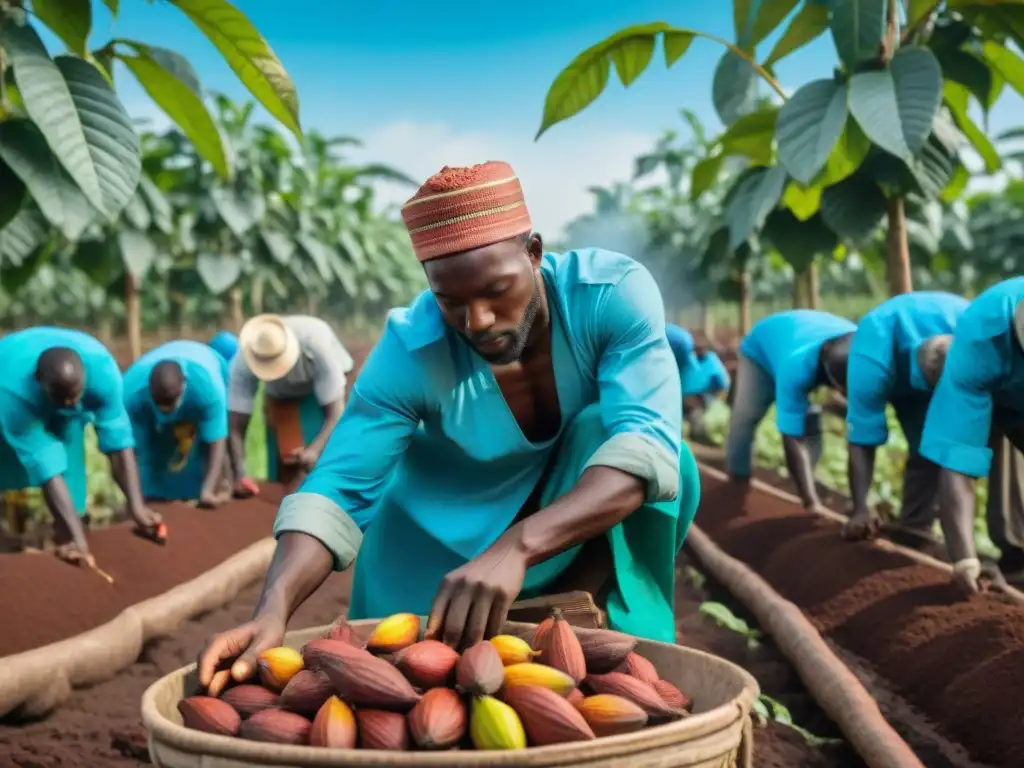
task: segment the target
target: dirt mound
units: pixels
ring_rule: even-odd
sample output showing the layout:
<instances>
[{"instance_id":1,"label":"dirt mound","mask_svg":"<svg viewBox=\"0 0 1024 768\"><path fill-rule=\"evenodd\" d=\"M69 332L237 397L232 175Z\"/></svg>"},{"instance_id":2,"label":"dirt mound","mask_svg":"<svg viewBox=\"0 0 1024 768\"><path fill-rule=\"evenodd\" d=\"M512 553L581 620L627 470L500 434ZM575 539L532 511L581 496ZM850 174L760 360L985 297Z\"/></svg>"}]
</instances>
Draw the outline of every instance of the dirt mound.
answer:
<instances>
[{"instance_id":1,"label":"dirt mound","mask_svg":"<svg viewBox=\"0 0 1024 768\"><path fill-rule=\"evenodd\" d=\"M217 510L203 510L181 503L154 505L168 523L169 537L164 547L135 536L128 523L90 533L90 545L99 565L116 579L113 586L87 570L62 563L50 554L0 554L0 611L5 629L0 634L0 658L69 638L105 623L129 606L162 593L205 572L256 541L271 535L273 520L283 491L268 484L259 500L247 502L234 501Z\"/></svg>"},{"instance_id":2,"label":"dirt mound","mask_svg":"<svg viewBox=\"0 0 1024 768\"><path fill-rule=\"evenodd\" d=\"M750 565L780 593L803 609L822 634L875 666L877 672L891 684L894 691L940 725L943 735L964 746L974 759L998 766L1017 765L1024 750L1024 737L1014 703L1024 681L1024 607L985 594L962 600L949 583L945 573L867 544L851 544L840 539L837 525L763 492L729 484L704 475L702 509L697 522L725 551Z\"/></svg>"}]
</instances>

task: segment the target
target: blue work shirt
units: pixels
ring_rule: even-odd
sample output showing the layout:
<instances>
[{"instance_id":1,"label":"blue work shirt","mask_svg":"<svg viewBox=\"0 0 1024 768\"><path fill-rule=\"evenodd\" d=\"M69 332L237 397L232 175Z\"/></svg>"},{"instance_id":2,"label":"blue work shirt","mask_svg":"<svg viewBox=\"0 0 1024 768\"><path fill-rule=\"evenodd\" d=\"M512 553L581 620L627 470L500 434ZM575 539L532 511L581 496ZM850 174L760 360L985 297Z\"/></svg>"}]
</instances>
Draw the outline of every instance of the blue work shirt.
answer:
<instances>
[{"instance_id":1,"label":"blue work shirt","mask_svg":"<svg viewBox=\"0 0 1024 768\"><path fill-rule=\"evenodd\" d=\"M134 447L132 427L123 402L121 373L115 360L104 345L92 337L79 331L50 327L36 327L15 332L0 339L0 358L4 372L0 380L0 431L21 462L32 487L39 487L67 470L68 460L64 444L47 428L53 419L63 416L82 419L94 425L100 450L107 454ZM54 347L67 347L80 355L85 371L85 389L76 407L71 409L60 408L49 399L36 379L37 361L43 352Z\"/></svg>"},{"instance_id":2,"label":"blue work shirt","mask_svg":"<svg viewBox=\"0 0 1024 768\"><path fill-rule=\"evenodd\" d=\"M729 388L729 377L721 361L714 352L708 350L703 359L697 358L693 336L685 329L673 324L666 324L666 334L680 373L682 393L684 397L719 392Z\"/></svg>"},{"instance_id":3,"label":"blue work shirt","mask_svg":"<svg viewBox=\"0 0 1024 768\"><path fill-rule=\"evenodd\" d=\"M818 384L817 377L820 349L825 342L856 330L856 324L829 313L813 310L791 310L774 314L756 323L740 345L740 353L760 366L771 375L774 382L777 426L782 435L793 437L804 437L806 415L809 408L809 395Z\"/></svg>"},{"instance_id":4,"label":"blue work shirt","mask_svg":"<svg viewBox=\"0 0 1024 768\"><path fill-rule=\"evenodd\" d=\"M722 392L730 389L731 379L724 364L714 351L708 351L705 356L699 363L703 381L701 391L697 394Z\"/></svg>"},{"instance_id":5,"label":"blue work shirt","mask_svg":"<svg viewBox=\"0 0 1024 768\"><path fill-rule=\"evenodd\" d=\"M929 398L932 391L920 368L917 352L921 344L933 336L953 333L959 318L970 303L967 299L950 293L921 291L899 295L884 302L861 318L851 344L847 370L847 439L853 444L878 447L888 441L886 405L907 398Z\"/></svg>"},{"instance_id":6,"label":"blue work shirt","mask_svg":"<svg viewBox=\"0 0 1024 768\"><path fill-rule=\"evenodd\" d=\"M390 531L418 529L467 561L479 555L506 530L539 482L566 426L586 407L597 402L608 437L587 464L617 467L645 480L648 503L678 499L682 414L679 374L666 336L662 298L655 281L646 268L626 256L596 248L545 255L540 266L551 314L552 362L561 415L559 433L541 443L527 440L502 395L490 366L445 322L434 297L426 291L409 307L391 311L383 333L353 387L349 402L320 459L297 493L283 500L275 525L275 536L292 530L316 537L333 553L337 570L353 561L367 525L381 525ZM387 555L362 552L359 567L367 572L403 561L407 579L438 583L444 574L411 556L368 565L361 559ZM658 569L638 562L630 565L638 574Z\"/></svg>"},{"instance_id":7,"label":"blue work shirt","mask_svg":"<svg viewBox=\"0 0 1024 768\"><path fill-rule=\"evenodd\" d=\"M1015 277L996 284L974 299L959 319L945 365L929 406L920 451L923 456L943 467L971 477L984 477L989 473L992 456L988 443L993 420L1006 428L1024 424L1024 354L1014 332L1014 313L1024 295L1024 277Z\"/></svg>"},{"instance_id":8,"label":"blue work shirt","mask_svg":"<svg viewBox=\"0 0 1024 768\"><path fill-rule=\"evenodd\" d=\"M227 438L228 432L227 392L226 380L228 363L209 345L196 341L180 340L166 343L151 350L138 359L126 372L124 378L125 405L134 423L145 425L161 433L169 425L183 423L195 423L198 439L206 444ZM185 380L184 393L178 406L170 413L162 413L153 402L149 388L149 378L152 370L159 362L172 360L180 364Z\"/></svg>"}]
</instances>

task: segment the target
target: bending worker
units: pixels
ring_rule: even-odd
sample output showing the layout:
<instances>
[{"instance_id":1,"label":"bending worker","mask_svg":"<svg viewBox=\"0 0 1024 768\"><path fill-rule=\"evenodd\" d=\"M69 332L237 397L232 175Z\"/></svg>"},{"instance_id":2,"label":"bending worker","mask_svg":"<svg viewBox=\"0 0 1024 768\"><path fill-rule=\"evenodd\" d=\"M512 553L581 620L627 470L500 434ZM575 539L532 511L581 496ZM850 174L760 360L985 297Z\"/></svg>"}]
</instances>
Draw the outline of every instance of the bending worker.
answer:
<instances>
[{"instance_id":1,"label":"bending worker","mask_svg":"<svg viewBox=\"0 0 1024 768\"><path fill-rule=\"evenodd\" d=\"M957 321L969 304L965 298L943 292L910 292L887 300L861 318L849 349L846 384L847 412L847 438L849 445L849 481L852 503L852 514L844 529L844 536L851 539L871 538L877 534L880 520L867 502L874 471L876 448L888 441L886 406L892 404L908 445L908 456L904 472L900 525L914 533L929 534L936 516L939 467L919 454L920 438L932 392L941 372Z\"/></svg>"},{"instance_id":2,"label":"bending worker","mask_svg":"<svg viewBox=\"0 0 1024 768\"><path fill-rule=\"evenodd\" d=\"M820 506L813 473L821 454L820 410L811 408L808 395L820 385L842 392L845 385L848 349L856 326L849 321L828 313L812 310L792 310L775 314L757 322L740 344L729 431L726 443L726 468L732 478L744 480L751 476L756 429L774 402L778 429L782 437L787 468L805 508L814 509Z\"/></svg>"},{"instance_id":3,"label":"bending worker","mask_svg":"<svg viewBox=\"0 0 1024 768\"><path fill-rule=\"evenodd\" d=\"M152 538L161 522L160 516L145 506L140 486L131 424L124 406L121 373L111 353L98 340L78 331L38 326L12 333L0 340L0 355L5 373L0 379L0 486L6 490L39 487L55 521L56 555L71 563L95 565L89 550L82 518L87 514L87 483L84 434L86 424L94 424L100 450L109 457L113 476L126 498L128 512L140 532Z\"/></svg>"},{"instance_id":4,"label":"bending worker","mask_svg":"<svg viewBox=\"0 0 1024 768\"><path fill-rule=\"evenodd\" d=\"M256 485L245 475L244 452L245 435L254 407L258 386L263 381L269 480L287 484L301 477L316 464L344 408L347 376L354 366L353 360L329 325L318 318L297 315L284 317L266 314L251 318L243 327L240 336L240 353L234 359L231 368L228 396L230 447L233 472L239 480L235 494L244 497L258 493Z\"/></svg>"},{"instance_id":5,"label":"bending worker","mask_svg":"<svg viewBox=\"0 0 1024 768\"><path fill-rule=\"evenodd\" d=\"M231 363L239 350L239 341L237 336L229 331L224 330L217 332L207 344L229 363Z\"/></svg>"},{"instance_id":6,"label":"bending worker","mask_svg":"<svg viewBox=\"0 0 1024 768\"><path fill-rule=\"evenodd\" d=\"M430 287L410 307L394 310L354 386L352 396L321 460L298 491L282 502L274 528L279 542L254 620L212 639L200 656L200 682L208 685L217 666L240 655L231 670L238 680L252 672L258 652L280 643L289 616L331 573L356 563L349 616L355 619L407 611L428 615L427 635L461 648L498 633L514 599L583 589L605 607L611 626L641 636L672 642L674 563L698 504L699 484L695 461L681 441L680 379L665 333L664 309L656 282L643 266L626 256L596 249L544 254L540 237L533 233L518 178L507 164L492 162L470 168L446 168L428 180L403 208L404 219Z\"/></svg>"},{"instance_id":7,"label":"bending worker","mask_svg":"<svg viewBox=\"0 0 1024 768\"><path fill-rule=\"evenodd\" d=\"M704 412L711 399L727 391L730 385L730 377L723 363L716 353L703 345L699 348L690 332L674 324L666 323L666 334L680 373L684 418L689 425L691 438L704 436L703 419Z\"/></svg>"},{"instance_id":8,"label":"bending worker","mask_svg":"<svg viewBox=\"0 0 1024 768\"><path fill-rule=\"evenodd\" d=\"M983 573L974 544L974 480L988 475L989 499L987 519L990 538L1001 551L997 573L984 573L987 579L1020 583L1024 574L1024 508L1022 504L1022 458L1019 450L1024 449L1024 396L1024 277L1014 277L990 287L971 302L958 321L944 368L928 409L919 453L940 466L940 520L957 584L968 592L978 591Z\"/></svg>"},{"instance_id":9,"label":"bending worker","mask_svg":"<svg viewBox=\"0 0 1024 768\"><path fill-rule=\"evenodd\" d=\"M201 506L214 507L230 498L232 485L224 483L227 465L227 394L228 362L210 345L188 340L168 342L148 352L129 368L124 377L125 402L133 427L144 497L148 499L175 500L198 499Z\"/></svg>"}]
</instances>

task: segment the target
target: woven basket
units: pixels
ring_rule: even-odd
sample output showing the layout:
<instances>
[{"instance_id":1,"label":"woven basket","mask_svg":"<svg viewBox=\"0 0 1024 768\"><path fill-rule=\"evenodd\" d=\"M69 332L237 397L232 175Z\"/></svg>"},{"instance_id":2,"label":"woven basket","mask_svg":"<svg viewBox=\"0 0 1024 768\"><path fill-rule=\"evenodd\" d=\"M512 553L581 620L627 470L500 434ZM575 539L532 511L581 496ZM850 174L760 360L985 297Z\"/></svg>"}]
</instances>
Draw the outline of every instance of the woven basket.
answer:
<instances>
[{"instance_id":1,"label":"woven basket","mask_svg":"<svg viewBox=\"0 0 1024 768\"><path fill-rule=\"evenodd\" d=\"M389 752L365 750L343 750L268 744L209 734L184 728L177 710L178 702L197 690L194 664L171 673L149 687L142 699L142 717L148 732L150 756L158 768L246 768L252 766L270 766L274 768L320 768L376 766L429 766L437 768L455 766L586 766L610 768L753 768L749 711L759 692L756 680L743 669L718 657L672 644L641 640L635 650L655 664L663 678L683 689L695 702L692 717L632 733L589 741L511 751ZM297 649L328 631L327 626L288 633L284 644ZM511 634L526 634L534 625L511 622L505 628ZM359 634L364 636L377 620L351 622ZM581 635L596 631L577 627Z\"/></svg>"}]
</instances>

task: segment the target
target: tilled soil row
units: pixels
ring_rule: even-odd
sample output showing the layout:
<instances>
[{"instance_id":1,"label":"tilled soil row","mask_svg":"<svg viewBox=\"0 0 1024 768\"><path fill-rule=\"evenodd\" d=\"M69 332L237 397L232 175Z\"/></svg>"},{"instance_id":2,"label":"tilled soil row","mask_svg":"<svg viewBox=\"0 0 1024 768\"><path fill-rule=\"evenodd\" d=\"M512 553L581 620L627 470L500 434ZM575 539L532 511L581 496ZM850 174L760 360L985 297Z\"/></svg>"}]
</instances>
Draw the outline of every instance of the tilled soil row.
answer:
<instances>
[{"instance_id":1,"label":"tilled soil row","mask_svg":"<svg viewBox=\"0 0 1024 768\"><path fill-rule=\"evenodd\" d=\"M785 597L801 607L825 638L870 664L892 690L936 723L942 735L964 747L975 760L995 766L1017 766L1024 751L1024 734L1015 702L1024 682L1024 607L987 594L962 599L949 583L948 574L869 544L843 542L837 525L770 494L721 481L705 474L699 525L727 553L747 563Z\"/></svg>"},{"instance_id":2,"label":"tilled soil row","mask_svg":"<svg viewBox=\"0 0 1024 768\"><path fill-rule=\"evenodd\" d=\"M13 725L0 724L0 765L16 768L127 768L149 764L145 733L138 710L144 690L162 676L193 661L207 637L248 620L259 594L259 584L241 593L232 604L184 625L173 637L151 644L138 662L116 677L89 689L75 691L67 703L45 719L34 723ZM708 596L681 576L686 557L681 558L677 586L677 630L680 643L732 660L754 673L766 693L790 707L796 721L822 735L835 736L835 726L822 717L789 665L768 641L752 648L744 637L719 627L698 612L699 604ZM844 745L813 748L794 730L774 722L755 730L755 765L760 768L863 768L863 763ZM333 575L301 608L289 626L299 628L327 624L347 611L351 572Z\"/></svg>"},{"instance_id":3,"label":"tilled soil row","mask_svg":"<svg viewBox=\"0 0 1024 768\"><path fill-rule=\"evenodd\" d=\"M112 585L85 569L65 564L49 554L0 554L0 615L5 629L0 634L0 658L60 641L100 626L130 606L167 591L202 574L249 545L271 534L274 515L284 491L267 483L256 501L235 501L215 510L204 510L182 503L153 505L163 516L169 531L168 541L161 546L134 535L128 522L90 533L90 547L99 565L116 580Z\"/></svg>"}]
</instances>

